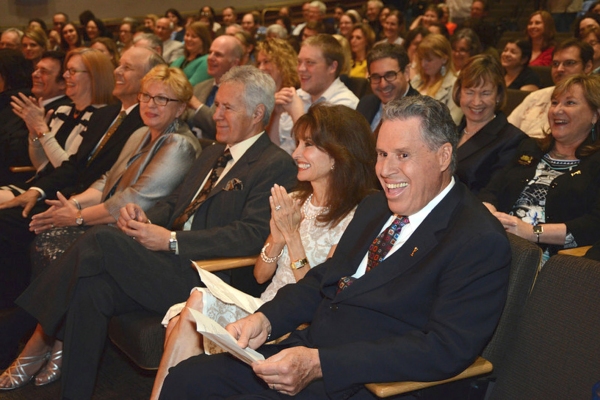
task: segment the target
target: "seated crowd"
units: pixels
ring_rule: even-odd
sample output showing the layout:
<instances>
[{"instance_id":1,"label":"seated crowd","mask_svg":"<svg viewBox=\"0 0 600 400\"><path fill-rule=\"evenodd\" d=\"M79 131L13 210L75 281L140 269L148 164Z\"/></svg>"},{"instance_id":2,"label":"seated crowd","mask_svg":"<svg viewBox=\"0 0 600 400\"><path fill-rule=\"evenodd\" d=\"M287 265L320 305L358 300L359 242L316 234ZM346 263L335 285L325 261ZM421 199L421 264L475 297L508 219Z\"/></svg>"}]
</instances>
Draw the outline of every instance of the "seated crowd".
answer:
<instances>
[{"instance_id":1,"label":"seated crowd","mask_svg":"<svg viewBox=\"0 0 600 400\"><path fill-rule=\"evenodd\" d=\"M321 0L302 4L302 21L293 26L289 7L280 8L275 24L265 27L257 10L238 16L234 6L224 7L219 18L210 6L186 18L171 7L162 17L124 18L114 34L88 10L75 23L64 13L54 14L52 30L40 18L32 18L26 29L8 28L0 36L0 369L0 390L13 390L32 382L39 387L61 379L61 398L91 399L111 317L141 309L165 316L166 340L151 399L220 398L252 393L269 398L293 395L302 398L372 398L363 383L405 380L441 380L456 374L472 363L493 333L505 303L510 259L507 231L540 246L544 262L560 250L600 242L600 5L576 20L565 21L562 15L540 10L531 15L522 38L510 38L498 49L498 30L484 0L469 1L470 14L442 3L399 9L369 0L357 11L338 3L330 19ZM244 305L227 303L207 277L189 265L191 260L246 256L261 254L249 275L246 268L223 271L215 275L245 296ZM255 349L267 359L247 365L223 354L221 348L196 332L197 313L207 314L225 327L243 347ZM557 42L556 31L574 25L574 36ZM547 69L554 85L543 88L539 68ZM506 104L516 92L524 99L507 111ZM15 170L14 166L33 166L28 173ZM271 342L289 331L293 333L281 342Z\"/></svg>"}]
</instances>

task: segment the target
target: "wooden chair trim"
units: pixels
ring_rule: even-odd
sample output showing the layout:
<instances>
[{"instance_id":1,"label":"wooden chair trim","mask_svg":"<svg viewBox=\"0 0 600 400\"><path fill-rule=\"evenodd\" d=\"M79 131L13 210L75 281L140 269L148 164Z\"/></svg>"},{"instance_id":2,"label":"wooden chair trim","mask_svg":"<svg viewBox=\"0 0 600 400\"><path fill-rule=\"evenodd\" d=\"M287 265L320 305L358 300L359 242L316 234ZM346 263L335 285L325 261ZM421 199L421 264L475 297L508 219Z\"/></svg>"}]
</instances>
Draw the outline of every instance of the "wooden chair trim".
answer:
<instances>
[{"instance_id":1,"label":"wooden chair trim","mask_svg":"<svg viewBox=\"0 0 600 400\"><path fill-rule=\"evenodd\" d=\"M11 168L10 166L10 171L14 173L33 172L37 171L36 170L35 167L31 166L12 166Z\"/></svg>"},{"instance_id":2,"label":"wooden chair trim","mask_svg":"<svg viewBox=\"0 0 600 400\"><path fill-rule=\"evenodd\" d=\"M491 362L479 356L474 363L461 373L451 378L439 381L425 382L415 382L411 381L384 383L375 383L365 384L366 388L378 397L381 398L389 397L395 395L402 394L421 389L442 384L476 376L486 374L492 371L493 369Z\"/></svg>"},{"instance_id":3,"label":"wooden chair trim","mask_svg":"<svg viewBox=\"0 0 600 400\"><path fill-rule=\"evenodd\" d=\"M237 257L227 258L222 258L206 260L195 261L196 264L201 268L210 272L213 272L255 265L258 255L254 256Z\"/></svg>"},{"instance_id":4,"label":"wooden chair trim","mask_svg":"<svg viewBox=\"0 0 600 400\"><path fill-rule=\"evenodd\" d=\"M558 254L565 255L569 255L574 256L583 257L592 246L582 246L580 247L560 250L559 249Z\"/></svg>"}]
</instances>

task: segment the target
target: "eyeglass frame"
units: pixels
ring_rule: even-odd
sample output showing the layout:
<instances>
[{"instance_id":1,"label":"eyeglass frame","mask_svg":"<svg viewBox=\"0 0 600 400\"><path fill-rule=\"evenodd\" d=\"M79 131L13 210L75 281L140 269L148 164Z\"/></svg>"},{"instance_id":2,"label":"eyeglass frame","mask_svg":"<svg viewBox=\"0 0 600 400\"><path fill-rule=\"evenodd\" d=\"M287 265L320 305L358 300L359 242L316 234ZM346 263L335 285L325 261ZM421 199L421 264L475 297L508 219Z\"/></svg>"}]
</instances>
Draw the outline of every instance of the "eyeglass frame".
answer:
<instances>
[{"instance_id":1,"label":"eyeglass frame","mask_svg":"<svg viewBox=\"0 0 600 400\"><path fill-rule=\"evenodd\" d=\"M368 80L371 83L377 84L381 83L382 78L383 79L388 83L392 83L393 81L397 79L398 74L402 72L402 69L401 69L397 71L388 71L384 73L386 74L381 75L377 74L369 75ZM393 78L386 78L386 76L392 74L394 74Z\"/></svg>"},{"instance_id":2,"label":"eyeglass frame","mask_svg":"<svg viewBox=\"0 0 600 400\"><path fill-rule=\"evenodd\" d=\"M150 94L142 92L139 92L137 98L139 102L148 103L152 100L156 106L163 106L161 107L167 106L169 102L182 102L178 99L175 99L169 98L165 96L151 96ZM164 104L160 104L155 100L157 99L164 99L165 103ZM147 100L143 100L142 98L147 96ZM159 101L162 102L162 100Z\"/></svg>"},{"instance_id":3,"label":"eyeglass frame","mask_svg":"<svg viewBox=\"0 0 600 400\"><path fill-rule=\"evenodd\" d=\"M75 76L76 73L89 73L89 71L87 70L78 70L74 68L66 68L64 71L65 74L68 73L70 77L71 76Z\"/></svg>"},{"instance_id":4,"label":"eyeglass frame","mask_svg":"<svg viewBox=\"0 0 600 400\"><path fill-rule=\"evenodd\" d=\"M574 67L576 65L581 63L582 64L583 62L579 60L575 60L569 59L571 60L559 61L554 61L554 60L550 63L551 68L558 68L562 65L566 68Z\"/></svg>"}]
</instances>

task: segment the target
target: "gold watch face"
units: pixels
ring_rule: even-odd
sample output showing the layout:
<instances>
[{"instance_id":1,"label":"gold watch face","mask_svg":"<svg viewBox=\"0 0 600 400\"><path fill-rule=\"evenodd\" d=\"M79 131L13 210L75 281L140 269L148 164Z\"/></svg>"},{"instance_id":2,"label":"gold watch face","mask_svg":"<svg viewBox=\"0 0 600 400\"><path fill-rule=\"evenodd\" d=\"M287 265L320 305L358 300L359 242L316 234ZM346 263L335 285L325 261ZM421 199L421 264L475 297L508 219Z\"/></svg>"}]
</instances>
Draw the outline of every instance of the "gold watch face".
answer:
<instances>
[{"instance_id":1,"label":"gold watch face","mask_svg":"<svg viewBox=\"0 0 600 400\"><path fill-rule=\"evenodd\" d=\"M534 225L533 228L533 232L537 234L539 234L543 233L543 226L541 225Z\"/></svg>"}]
</instances>

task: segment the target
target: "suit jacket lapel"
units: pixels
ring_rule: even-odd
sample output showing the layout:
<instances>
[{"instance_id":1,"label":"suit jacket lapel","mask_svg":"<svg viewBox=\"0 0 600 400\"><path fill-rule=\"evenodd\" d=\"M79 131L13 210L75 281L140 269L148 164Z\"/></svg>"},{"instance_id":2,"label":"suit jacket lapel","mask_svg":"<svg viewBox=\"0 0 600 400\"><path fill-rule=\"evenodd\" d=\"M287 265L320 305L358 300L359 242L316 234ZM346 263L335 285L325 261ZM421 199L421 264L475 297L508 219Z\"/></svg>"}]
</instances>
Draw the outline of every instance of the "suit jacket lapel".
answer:
<instances>
[{"instance_id":1,"label":"suit jacket lapel","mask_svg":"<svg viewBox=\"0 0 600 400\"><path fill-rule=\"evenodd\" d=\"M504 126L506 122L501 120L499 121L492 120L470 139L457 149L457 159L460 161L480 151L495 140L497 139L498 133ZM499 114L496 118L502 118L503 114Z\"/></svg>"},{"instance_id":2,"label":"suit jacket lapel","mask_svg":"<svg viewBox=\"0 0 600 400\"><path fill-rule=\"evenodd\" d=\"M207 200L223 190L226 185L231 179L245 176L251 165L260 155L264 149L269 143L270 140L265 132L243 155L216 185L211 191L207 197Z\"/></svg>"},{"instance_id":3,"label":"suit jacket lapel","mask_svg":"<svg viewBox=\"0 0 600 400\"><path fill-rule=\"evenodd\" d=\"M420 265L422 260L437 246L438 242L436 235L438 231L446 228L455 209L461 199L461 185L458 181L447 195L430 213L400 249L392 254L371 271L367 273L351 286L336 296L334 302L342 301L377 288L388 283L415 266L426 268L426 265ZM374 233L371 228L366 244L361 243L350 264L352 269L349 275L354 274L360 262L368 250L370 244L379 232L386 220L382 219Z\"/></svg>"},{"instance_id":4,"label":"suit jacket lapel","mask_svg":"<svg viewBox=\"0 0 600 400\"><path fill-rule=\"evenodd\" d=\"M122 132L127 132L129 137L135 130L143 125L139 111L139 105L135 106L117 129L111 138L100 151L100 153L108 152L112 148L117 145L118 140L111 140L119 136L124 133ZM108 126L105 131L105 133L108 129ZM111 123L112 126L112 120Z\"/></svg>"}]
</instances>

